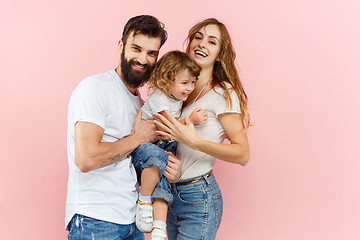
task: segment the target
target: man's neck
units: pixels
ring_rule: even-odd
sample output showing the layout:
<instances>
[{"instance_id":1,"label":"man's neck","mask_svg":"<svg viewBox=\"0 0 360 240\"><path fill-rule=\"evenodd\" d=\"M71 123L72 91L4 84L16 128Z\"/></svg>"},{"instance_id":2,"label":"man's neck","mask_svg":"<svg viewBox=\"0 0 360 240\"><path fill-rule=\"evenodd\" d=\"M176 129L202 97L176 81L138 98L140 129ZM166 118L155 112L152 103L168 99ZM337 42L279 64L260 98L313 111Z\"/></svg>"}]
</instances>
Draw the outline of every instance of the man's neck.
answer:
<instances>
[{"instance_id":1,"label":"man's neck","mask_svg":"<svg viewBox=\"0 0 360 240\"><path fill-rule=\"evenodd\" d=\"M133 88L129 87L127 83L124 81L122 76L121 71L120 65L118 65L115 69L115 71L118 75L121 80L127 88L133 95L137 96L136 92L137 88Z\"/></svg>"}]
</instances>

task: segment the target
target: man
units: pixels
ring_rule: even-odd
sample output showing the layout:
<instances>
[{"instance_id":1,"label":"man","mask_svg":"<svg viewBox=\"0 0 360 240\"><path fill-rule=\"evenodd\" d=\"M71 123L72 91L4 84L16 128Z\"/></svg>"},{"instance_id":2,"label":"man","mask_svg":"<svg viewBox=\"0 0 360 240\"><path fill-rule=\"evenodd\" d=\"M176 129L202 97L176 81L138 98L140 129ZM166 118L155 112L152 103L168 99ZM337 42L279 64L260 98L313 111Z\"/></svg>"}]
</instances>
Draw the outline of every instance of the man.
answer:
<instances>
[{"instance_id":1,"label":"man","mask_svg":"<svg viewBox=\"0 0 360 240\"><path fill-rule=\"evenodd\" d=\"M141 144L154 142L159 139L153 121L141 121L141 113L139 109L142 103L137 89L148 81L158 56L159 50L166 40L167 35L162 23L152 16L142 15L130 19L124 27L122 38L118 45L120 56L119 64L115 70L86 78L77 87L72 94L69 105L68 118L68 135L67 140L69 173L65 223L69 239L122 239L144 239L143 234L134 225L137 196L137 177L129 154ZM173 157L169 155L169 164L164 174L171 182L178 177L180 163Z\"/></svg>"}]
</instances>

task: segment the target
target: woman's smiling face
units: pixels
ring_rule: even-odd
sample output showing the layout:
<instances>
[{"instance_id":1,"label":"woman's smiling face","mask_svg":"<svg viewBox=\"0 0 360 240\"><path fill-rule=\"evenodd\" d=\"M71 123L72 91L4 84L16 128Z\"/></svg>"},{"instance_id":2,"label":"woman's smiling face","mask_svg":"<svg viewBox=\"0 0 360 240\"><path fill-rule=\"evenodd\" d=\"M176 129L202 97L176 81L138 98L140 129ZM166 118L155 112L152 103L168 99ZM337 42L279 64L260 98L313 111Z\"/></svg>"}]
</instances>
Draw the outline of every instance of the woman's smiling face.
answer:
<instances>
[{"instance_id":1,"label":"woman's smiling face","mask_svg":"<svg viewBox=\"0 0 360 240\"><path fill-rule=\"evenodd\" d=\"M214 24L210 24L203 27L197 32L192 40L189 45L189 53L188 51L189 56L195 60L200 66L204 68L209 67L213 67L214 64L218 59L221 47L221 34L220 30L218 26Z\"/></svg>"}]
</instances>

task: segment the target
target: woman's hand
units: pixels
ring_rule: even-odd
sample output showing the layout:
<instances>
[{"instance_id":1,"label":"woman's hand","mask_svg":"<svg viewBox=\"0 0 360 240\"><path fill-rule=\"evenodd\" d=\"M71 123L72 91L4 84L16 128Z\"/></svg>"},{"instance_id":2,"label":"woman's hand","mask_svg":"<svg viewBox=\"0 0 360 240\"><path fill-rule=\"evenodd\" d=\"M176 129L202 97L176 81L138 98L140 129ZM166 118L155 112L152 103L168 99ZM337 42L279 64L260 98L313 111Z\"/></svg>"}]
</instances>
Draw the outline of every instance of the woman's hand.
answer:
<instances>
[{"instance_id":1,"label":"woman's hand","mask_svg":"<svg viewBox=\"0 0 360 240\"><path fill-rule=\"evenodd\" d=\"M174 156L173 153L169 152L165 151L168 155L168 164L163 174L168 180L171 183L173 183L179 180L181 172L181 161Z\"/></svg>"},{"instance_id":2,"label":"woman's hand","mask_svg":"<svg viewBox=\"0 0 360 240\"><path fill-rule=\"evenodd\" d=\"M187 145L191 148L196 150L197 145L201 139L197 134L193 123L189 120L189 116L185 118L185 124L179 123L167 110L162 114L164 115L156 114L157 118L161 119L162 123L154 120L154 122L159 130L156 132L163 137L166 137ZM162 116L165 115L166 117Z\"/></svg>"}]
</instances>

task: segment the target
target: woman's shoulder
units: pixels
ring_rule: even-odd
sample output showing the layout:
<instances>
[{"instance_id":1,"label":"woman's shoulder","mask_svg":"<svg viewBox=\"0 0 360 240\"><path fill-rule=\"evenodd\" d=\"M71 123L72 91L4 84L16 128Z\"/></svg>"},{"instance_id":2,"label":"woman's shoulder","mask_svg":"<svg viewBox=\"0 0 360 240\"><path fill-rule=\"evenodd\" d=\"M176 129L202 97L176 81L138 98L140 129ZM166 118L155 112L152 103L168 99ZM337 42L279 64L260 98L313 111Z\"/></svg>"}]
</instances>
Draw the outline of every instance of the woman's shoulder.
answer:
<instances>
[{"instance_id":1,"label":"woman's shoulder","mask_svg":"<svg viewBox=\"0 0 360 240\"><path fill-rule=\"evenodd\" d=\"M219 85L217 85L213 87L213 91L221 95L223 95L225 91L225 89ZM233 91L234 93L234 89L230 83L226 82L224 82L225 87L228 92L229 90L229 92L231 95Z\"/></svg>"}]
</instances>

